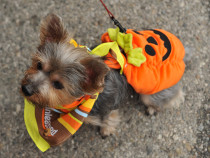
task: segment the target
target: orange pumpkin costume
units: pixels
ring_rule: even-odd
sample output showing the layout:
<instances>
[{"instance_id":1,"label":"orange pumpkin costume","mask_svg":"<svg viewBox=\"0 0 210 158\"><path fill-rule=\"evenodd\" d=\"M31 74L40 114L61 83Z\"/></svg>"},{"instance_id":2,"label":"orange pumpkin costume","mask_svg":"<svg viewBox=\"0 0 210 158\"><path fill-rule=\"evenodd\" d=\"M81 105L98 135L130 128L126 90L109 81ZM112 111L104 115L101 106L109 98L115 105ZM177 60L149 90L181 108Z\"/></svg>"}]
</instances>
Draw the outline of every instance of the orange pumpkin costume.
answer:
<instances>
[{"instance_id":1,"label":"orange pumpkin costume","mask_svg":"<svg viewBox=\"0 0 210 158\"><path fill-rule=\"evenodd\" d=\"M183 60L185 52L183 46L181 42L177 37L170 33L166 31L158 29L153 30L137 31L129 29L126 32L126 34L119 32L119 29L112 29L103 34L101 38L103 43L112 43L113 41L118 44L119 48L122 48L123 50L122 54L123 62L116 61L116 57L113 57L109 52L108 54L103 52L103 57L105 53L108 60L104 62L106 62L109 67L117 69L121 68L121 70L126 77L129 84L134 88L137 93L146 94L153 94L170 87L176 84L181 78L183 74L185 69L185 65ZM102 49L96 47L92 52L92 54L100 55L100 52ZM117 58L121 55L117 54ZM117 49L113 51L116 53ZM113 50L112 48L112 47L109 48Z\"/></svg>"}]
</instances>

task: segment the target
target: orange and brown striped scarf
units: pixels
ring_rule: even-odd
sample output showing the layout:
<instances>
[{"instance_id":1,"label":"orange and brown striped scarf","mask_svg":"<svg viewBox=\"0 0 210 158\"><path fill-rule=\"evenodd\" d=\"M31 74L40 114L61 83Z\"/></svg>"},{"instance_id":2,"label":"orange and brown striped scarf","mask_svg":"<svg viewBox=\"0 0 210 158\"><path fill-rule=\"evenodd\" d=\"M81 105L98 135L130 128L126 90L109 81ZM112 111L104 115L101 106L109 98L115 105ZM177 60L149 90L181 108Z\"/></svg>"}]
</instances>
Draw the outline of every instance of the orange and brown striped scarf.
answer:
<instances>
[{"instance_id":1,"label":"orange and brown striped scarf","mask_svg":"<svg viewBox=\"0 0 210 158\"><path fill-rule=\"evenodd\" d=\"M25 101L24 117L26 126L29 134L39 149L44 152L45 151L52 146L55 146L60 144L66 140L71 136L80 128L88 114L91 110L97 98L98 94L97 92L97 94L90 96L88 95L83 97L76 101L71 104L67 105L59 106L55 108L48 108L50 107L41 108L37 106L35 106L26 100Z\"/></svg>"}]
</instances>

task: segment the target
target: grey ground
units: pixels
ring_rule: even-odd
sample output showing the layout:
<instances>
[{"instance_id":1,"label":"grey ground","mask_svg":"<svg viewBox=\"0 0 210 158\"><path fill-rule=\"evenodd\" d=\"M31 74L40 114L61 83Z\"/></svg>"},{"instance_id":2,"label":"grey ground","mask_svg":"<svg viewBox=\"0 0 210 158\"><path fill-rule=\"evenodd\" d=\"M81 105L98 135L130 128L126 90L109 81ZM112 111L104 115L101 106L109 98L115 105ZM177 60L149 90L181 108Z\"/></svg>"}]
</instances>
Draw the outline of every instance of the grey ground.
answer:
<instances>
[{"instance_id":1,"label":"grey ground","mask_svg":"<svg viewBox=\"0 0 210 158\"><path fill-rule=\"evenodd\" d=\"M133 158L165 158L169 157L192 158L200 157L205 158L210 157L210 145L209 141L210 133L210 127L209 123L210 119L210 40L210 5L208 0L140 0L116 0L104 1L107 5L123 25L129 28L140 30L146 28L160 28L165 29L175 34L182 40L184 44L190 47L192 51L192 59L188 65L182 81L183 88L186 94L185 98L185 102L178 107L174 107L163 112L156 116L148 117L141 112L140 107L129 104L124 114L124 120L117 131L116 135L102 140L96 127L85 125L75 134L74 138L57 147L49 149L47 152L43 153L38 150L27 133L24 123L23 116L23 98L19 95L20 82L25 70L30 63L30 58L31 54L35 49L38 43L38 26L41 18L50 12L55 12L62 16L69 30L74 33L75 39L81 44L89 46L100 43L100 36L108 28L113 26L108 17L107 14L98 0L68 0L57 1L47 0L43 1L23 0L0 0L0 30L1 34L0 43L0 129L0 158L26 157L34 158L38 157L81 158L85 157L104 158Z\"/></svg>"}]
</instances>

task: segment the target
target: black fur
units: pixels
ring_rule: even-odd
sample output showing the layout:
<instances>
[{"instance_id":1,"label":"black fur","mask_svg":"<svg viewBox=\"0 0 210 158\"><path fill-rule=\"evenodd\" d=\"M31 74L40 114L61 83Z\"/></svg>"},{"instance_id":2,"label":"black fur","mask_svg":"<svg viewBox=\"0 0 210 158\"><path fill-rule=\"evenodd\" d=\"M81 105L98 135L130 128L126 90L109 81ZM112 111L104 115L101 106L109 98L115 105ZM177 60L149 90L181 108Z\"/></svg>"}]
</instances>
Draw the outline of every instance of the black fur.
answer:
<instances>
[{"instance_id":1,"label":"black fur","mask_svg":"<svg viewBox=\"0 0 210 158\"><path fill-rule=\"evenodd\" d=\"M93 115L97 114L103 117L104 116L108 114L111 110L120 109L121 109L124 104L128 101L131 95L135 95L138 99L139 94L135 93L134 89L129 85L127 81L125 76L120 74L119 70L114 70L112 69L107 75L105 78L105 84L103 92L101 93L100 94L91 112Z\"/></svg>"}]
</instances>

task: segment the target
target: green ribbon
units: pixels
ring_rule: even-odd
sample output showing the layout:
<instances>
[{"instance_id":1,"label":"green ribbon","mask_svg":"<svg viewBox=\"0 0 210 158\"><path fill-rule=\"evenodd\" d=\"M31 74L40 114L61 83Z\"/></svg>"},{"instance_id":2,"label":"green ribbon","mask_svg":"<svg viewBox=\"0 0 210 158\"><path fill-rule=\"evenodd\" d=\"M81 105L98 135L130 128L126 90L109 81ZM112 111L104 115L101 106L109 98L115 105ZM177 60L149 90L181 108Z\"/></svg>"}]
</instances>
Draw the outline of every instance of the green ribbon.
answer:
<instances>
[{"instance_id":1,"label":"green ribbon","mask_svg":"<svg viewBox=\"0 0 210 158\"><path fill-rule=\"evenodd\" d=\"M142 48L137 48L133 49L132 41L133 39L133 35L129 33L128 34L122 33L120 32L119 28L113 29L114 28L109 28L108 31L109 36L112 41L116 41L118 45L122 48L127 55L127 59L128 63L132 64L133 65L138 67L143 63L146 61L146 57L144 56L142 52Z\"/></svg>"},{"instance_id":2,"label":"green ribbon","mask_svg":"<svg viewBox=\"0 0 210 158\"><path fill-rule=\"evenodd\" d=\"M99 56L106 56L109 52L111 48L115 53L117 57L116 61L117 60L121 67L121 71L120 72L122 75L124 63L124 59L122 54L119 48L119 46L122 48L127 55L127 62L133 65L138 67L143 63L146 61L146 57L144 56L142 52L142 48L137 48L133 49L132 41L133 39L133 35L128 33L129 34L121 33L119 30L119 28L113 29L111 28L107 30L110 38L113 42L102 43L92 50L90 53L91 54Z\"/></svg>"},{"instance_id":3,"label":"green ribbon","mask_svg":"<svg viewBox=\"0 0 210 158\"><path fill-rule=\"evenodd\" d=\"M116 59L120 65L121 66L121 70L120 72L122 75L124 63L124 59L122 54L120 50L116 41L112 42L109 42L100 44L100 45L93 49L90 53L91 54L99 56L106 56L109 52L111 48L115 53L117 58L118 59Z\"/></svg>"}]
</instances>

